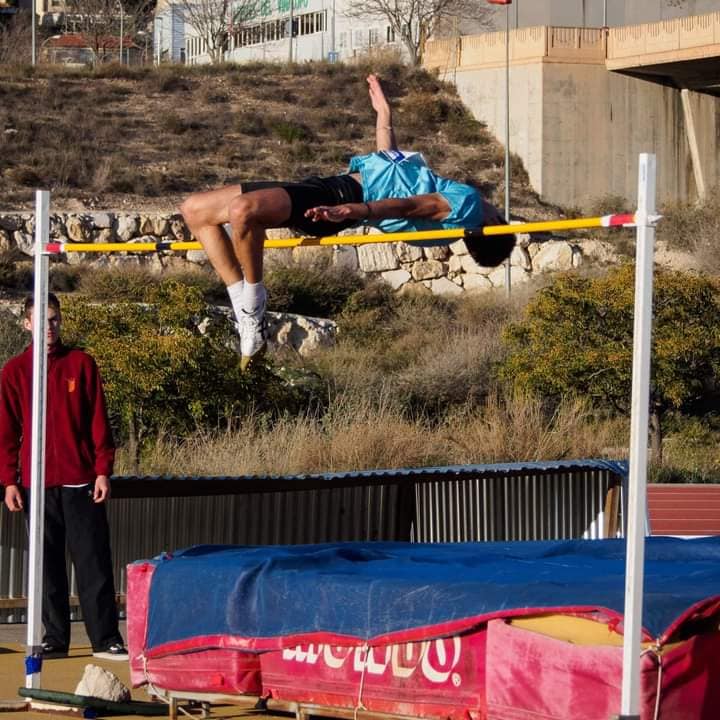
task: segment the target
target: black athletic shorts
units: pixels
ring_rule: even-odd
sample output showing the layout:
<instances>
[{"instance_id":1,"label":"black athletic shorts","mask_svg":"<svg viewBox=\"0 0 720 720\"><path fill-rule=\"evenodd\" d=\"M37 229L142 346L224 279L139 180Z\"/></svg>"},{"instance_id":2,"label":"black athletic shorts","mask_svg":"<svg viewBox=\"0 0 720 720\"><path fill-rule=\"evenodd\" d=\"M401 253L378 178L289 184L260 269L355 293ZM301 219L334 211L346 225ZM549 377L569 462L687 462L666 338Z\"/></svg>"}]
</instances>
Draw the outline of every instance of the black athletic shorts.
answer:
<instances>
[{"instance_id":1,"label":"black athletic shorts","mask_svg":"<svg viewBox=\"0 0 720 720\"><path fill-rule=\"evenodd\" d=\"M325 221L314 222L304 215L307 209L323 205L332 206L347 203L363 203L363 190L361 184L350 175L344 175L322 178L314 176L295 182L262 181L258 182L240 182L243 193L272 188L282 188L290 195L292 209L290 217L287 222L287 226L305 235L320 237L334 235L343 230L359 224L358 220L349 220L337 223Z\"/></svg>"}]
</instances>

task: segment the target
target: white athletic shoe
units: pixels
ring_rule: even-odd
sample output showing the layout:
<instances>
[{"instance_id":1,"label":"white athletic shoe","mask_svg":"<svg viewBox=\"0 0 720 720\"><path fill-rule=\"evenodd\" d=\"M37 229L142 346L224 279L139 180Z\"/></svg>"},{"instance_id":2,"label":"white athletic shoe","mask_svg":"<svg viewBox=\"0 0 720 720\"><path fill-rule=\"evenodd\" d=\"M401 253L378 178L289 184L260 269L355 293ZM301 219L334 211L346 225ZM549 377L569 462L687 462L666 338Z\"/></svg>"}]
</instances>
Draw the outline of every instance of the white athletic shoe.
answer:
<instances>
[{"instance_id":1,"label":"white athletic shoe","mask_svg":"<svg viewBox=\"0 0 720 720\"><path fill-rule=\"evenodd\" d=\"M116 643L109 645L104 651L93 651L93 657L107 660L118 661L126 661L129 657L128 652L122 643Z\"/></svg>"},{"instance_id":2,"label":"white athletic shoe","mask_svg":"<svg viewBox=\"0 0 720 720\"><path fill-rule=\"evenodd\" d=\"M241 363L241 371L247 369L251 362L261 357L266 348L267 338L267 322L265 316L265 303L252 314L241 310L238 318L240 335Z\"/></svg>"}]
</instances>

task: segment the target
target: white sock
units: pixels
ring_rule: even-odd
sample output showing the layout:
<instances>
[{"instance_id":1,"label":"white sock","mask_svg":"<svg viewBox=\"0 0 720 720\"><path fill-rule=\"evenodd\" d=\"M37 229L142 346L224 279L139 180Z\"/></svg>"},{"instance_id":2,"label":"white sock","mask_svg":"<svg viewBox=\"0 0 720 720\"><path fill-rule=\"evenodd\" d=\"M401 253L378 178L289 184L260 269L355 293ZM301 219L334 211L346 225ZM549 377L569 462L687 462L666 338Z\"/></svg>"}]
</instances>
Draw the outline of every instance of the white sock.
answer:
<instances>
[{"instance_id":1,"label":"white sock","mask_svg":"<svg viewBox=\"0 0 720 720\"><path fill-rule=\"evenodd\" d=\"M240 315L239 315L241 308L241 300L245 283L244 280L240 280L226 287L232 305L235 316L239 319Z\"/></svg>"},{"instance_id":2,"label":"white sock","mask_svg":"<svg viewBox=\"0 0 720 720\"><path fill-rule=\"evenodd\" d=\"M246 313L253 314L262 309L265 303L267 294L265 287L262 281L255 283L250 283L245 280L240 305L241 309Z\"/></svg>"}]
</instances>

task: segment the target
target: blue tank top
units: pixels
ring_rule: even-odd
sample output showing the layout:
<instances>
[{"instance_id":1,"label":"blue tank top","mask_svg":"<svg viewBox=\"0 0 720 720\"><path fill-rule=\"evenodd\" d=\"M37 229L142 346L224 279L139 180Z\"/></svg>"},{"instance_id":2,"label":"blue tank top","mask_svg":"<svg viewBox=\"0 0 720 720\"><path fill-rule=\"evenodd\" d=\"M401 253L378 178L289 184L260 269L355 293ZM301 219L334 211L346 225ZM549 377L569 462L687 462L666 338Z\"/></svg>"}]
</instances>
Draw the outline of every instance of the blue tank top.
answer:
<instances>
[{"instance_id":1,"label":"blue tank top","mask_svg":"<svg viewBox=\"0 0 720 720\"><path fill-rule=\"evenodd\" d=\"M394 150L371 153L351 158L348 173L361 173L364 201L368 202L382 199L401 198L424 194L439 193L445 198L451 208L448 216L440 221L417 218L399 218L372 220L367 222L385 232L396 232L429 230L441 228L475 228L483 226L483 203L479 192L470 186L442 177L433 172L419 153L406 153ZM447 244L453 240L416 243L423 246Z\"/></svg>"}]
</instances>

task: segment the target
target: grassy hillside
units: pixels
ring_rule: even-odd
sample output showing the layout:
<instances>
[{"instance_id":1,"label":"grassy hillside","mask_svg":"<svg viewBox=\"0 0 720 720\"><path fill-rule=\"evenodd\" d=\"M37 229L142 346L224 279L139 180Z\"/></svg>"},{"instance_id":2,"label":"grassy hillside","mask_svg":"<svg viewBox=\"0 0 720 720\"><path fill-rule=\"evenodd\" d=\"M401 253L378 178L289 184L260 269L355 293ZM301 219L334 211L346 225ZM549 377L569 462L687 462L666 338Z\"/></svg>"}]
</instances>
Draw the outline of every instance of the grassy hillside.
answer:
<instances>
[{"instance_id":1,"label":"grassy hillside","mask_svg":"<svg viewBox=\"0 0 720 720\"><path fill-rule=\"evenodd\" d=\"M9 68L0 81L0 176L2 180L1 211L30 208L35 187L52 189L54 209L80 210L84 208L148 210L172 210L186 193L236 180L297 179L310 174L332 174L343 171L351 155L374 149L374 115L368 101L365 78L369 71L379 72L394 106L398 140L403 148L420 150L440 173L479 185L489 197L502 203L503 149L478 122L474 121L452 87L421 71L391 64L359 65L313 63L292 65L264 64L129 69L110 65L95 72L62 70L53 67ZM541 210L519 161L514 164L513 193L518 212L534 216Z\"/></svg>"}]
</instances>

